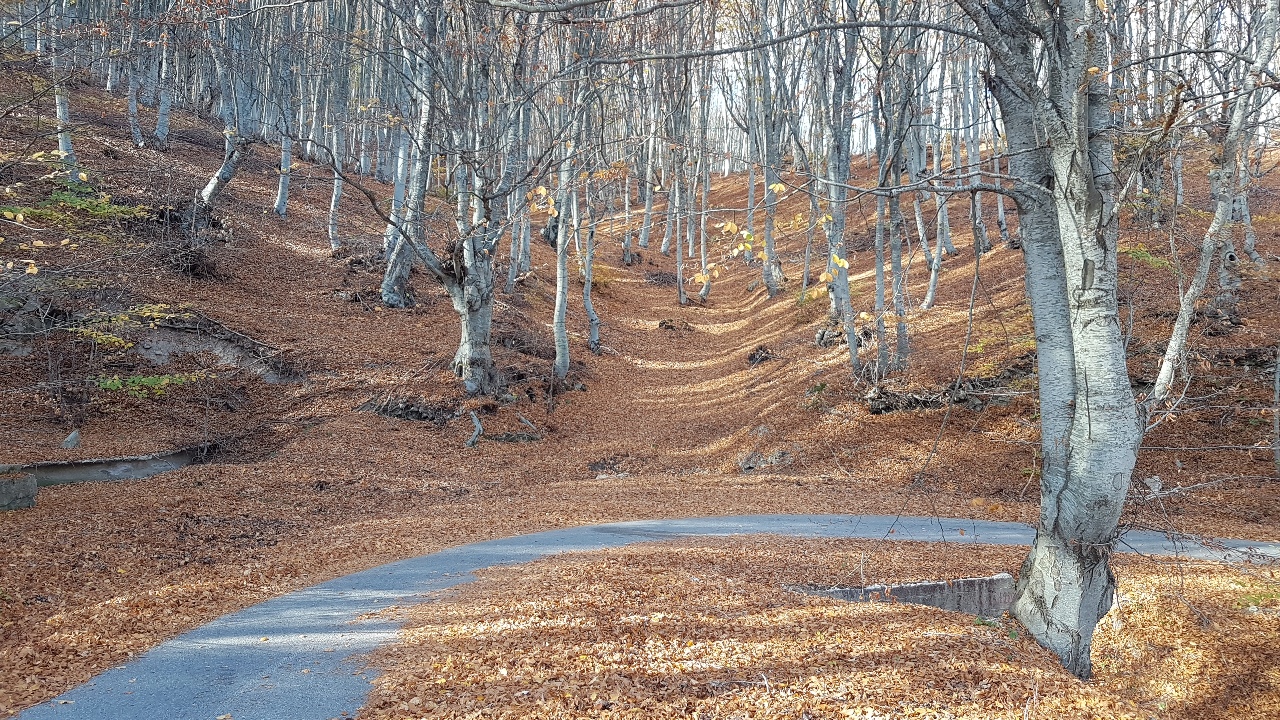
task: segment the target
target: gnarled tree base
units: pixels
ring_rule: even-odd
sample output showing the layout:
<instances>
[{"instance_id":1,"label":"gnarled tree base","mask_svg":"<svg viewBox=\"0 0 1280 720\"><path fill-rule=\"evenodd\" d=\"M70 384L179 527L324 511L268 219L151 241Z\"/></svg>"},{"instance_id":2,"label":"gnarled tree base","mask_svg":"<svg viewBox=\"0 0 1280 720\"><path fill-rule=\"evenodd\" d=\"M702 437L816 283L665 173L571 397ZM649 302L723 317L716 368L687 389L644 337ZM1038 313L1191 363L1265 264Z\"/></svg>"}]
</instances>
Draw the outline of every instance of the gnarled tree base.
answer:
<instances>
[{"instance_id":1,"label":"gnarled tree base","mask_svg":"<svg viewBox=\"0 0 1280 720\"><path fill-rule=\"evenodd\" d=\"M1086 546L1065 540L1042 529L1038 531L1031 551L1021 568L1012 612L1040 644L1056 654L1067 669L1081 679L1088 679L1091 674L1091 641L1094 628L1111 607L1115 588L1115 579L1107 563L1110 547Z\"/></svg>"},{"instance_id":2,"label":"gnarled tree base","mask_svg":"<svg viewBox=\"0 0 1280 720\"><path fill-rule=\"evenodd\" d=\"M490 346L492 319L492 305L482 305L473 311L464 306L459 311L461 323L461 341L451 366L455 374L463 380L464 387L469 394L495 394L503 387L503 379L493 361ZM455 310L459 303L455 302Z\"/></svg>"}]
</instances>

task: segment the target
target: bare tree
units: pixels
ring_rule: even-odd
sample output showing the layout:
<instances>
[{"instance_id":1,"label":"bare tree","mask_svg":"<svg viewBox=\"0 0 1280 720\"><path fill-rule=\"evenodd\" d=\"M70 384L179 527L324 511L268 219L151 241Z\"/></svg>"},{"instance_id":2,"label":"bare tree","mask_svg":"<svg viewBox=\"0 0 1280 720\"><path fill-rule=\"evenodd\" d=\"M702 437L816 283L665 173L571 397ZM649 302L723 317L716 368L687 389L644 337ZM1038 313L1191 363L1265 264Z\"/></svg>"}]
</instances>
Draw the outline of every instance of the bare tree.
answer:
<instances>
[{"instance_id":1,"label":"bare tree","mask_svg":"<svg viewBox=\"0 0 1280 720\"><path fill-rule=\"evenodd\" d=\"M1106 15L1094 1L1066 0L1058 4L996 5L957 0L976 27L992 58L991 88L999 104L1009 145L1011 174L1021 181L1017 197L1028 291L1034 318L1040 378L1041 449L1044 459L1041 478L1041 510L1035 541L1019 576L1014 615L1079 677L1091 675L1091 642L1095 626L1111 605L1116 582L1108 564L1142 432L1127 370L1117 307L1117 231L1112 144L1112 98L1103 70L1107 66Z\"/></svg>"}]
</instances>

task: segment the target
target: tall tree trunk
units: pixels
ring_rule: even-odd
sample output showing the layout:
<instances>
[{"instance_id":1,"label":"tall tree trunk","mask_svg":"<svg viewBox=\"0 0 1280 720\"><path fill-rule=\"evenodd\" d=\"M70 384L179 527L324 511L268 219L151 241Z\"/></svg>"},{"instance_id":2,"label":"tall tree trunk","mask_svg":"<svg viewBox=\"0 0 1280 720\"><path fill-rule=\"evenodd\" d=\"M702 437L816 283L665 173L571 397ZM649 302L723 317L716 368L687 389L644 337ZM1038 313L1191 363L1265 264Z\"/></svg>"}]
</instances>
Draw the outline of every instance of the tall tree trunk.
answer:
<instances>
[{"instance_id":1,"label":"tall tree trunk","mask_svg":"<svg viewBox=\"0 0 1280 720\"><path fill-rule=\"evenodd\" d=\"M1116 298L1117 264L1111 101L1108 85L1096 68L1107 65L1101 12L1088 0L1065 0L1052 8L1020 6L1014 12L970 0L956 0L977 25L993 55L992 88L1001 107L1010 148L1010 168L1026 190L1018 199L1029 293L1036 325L1044 463L1041 480L1041 512L1034 544L1020 574L1013 612L1040 643L1054 652L1071 672L1085 679L1091 674L1091 640L1098 621L1110 608L1116 584L1108 563L1141 436L1138 410L1130 387ZM1063 39L1058 44L1038 45L1039 32Z\"/></svg>"},{"instance_id":2,"label":"tall tree trunk","mask_svg":"<svg viewBox=\"0 0 1280 720\"><path fill-rule=\"evenodd\" d=\"M145 142L138 119L138 98L139 80L137 30L137 22L130 17L128 46L133 50L128 61L128 70L126 102L126 114L132 142L136 147L141 148L145 146ZM111 67L115 67L115 63L110 63ZM109 93L112 88L108 87Z\"/></svg>"},{"instance_id":3,"label":"tall tree trunk","mask_svg":"<svg viewBox=\"0 0 1280 720\"><path fill-rule=\"evenodd\" d=\"M568 291L569 280L568 265L568 219L564 215L568 201L572 194L571 185L574 177L576 144L582 134L582 120L580 114L575 114L569 124L569 138L558 168L557 208L560 215L557 225L556 246L556 288L553 315L553 337L555 348L555 356L553 364L553 375L556 380L561 381L567 377L570 363L570 352L567 329ZM580 107L585 102L588 91L585 80L578 80L572 107Z\"/></svg>"},{"instance_id":4,"label":"tall tree trunk","mask_svg":"<svg viewBox=\"0 0 1280 720\"><path fill-rule=\"evenodd\" d=\"M887 204L884 195L877 196L876 213L875 241L875 293L874 304L877 345L877 360L875 375L877 381L885 376L890 366L889 352L885 320L886 302L885 247Z\"/></svg>"},{"instance_id":5,"label":"tall tree trunk","mask_svg":"<svg viewBox=\"0 0 1280 720\"><path fill-rule=\"evenodd\" d=\"M394 233L394 242L388 254L386 267L380 290L383 302L391 307L403 308L412 306L413 300L408 283L414 257L423 254L418 250L422 235L422 218L432 153L424 144L428 142L431 111L429 96L424 96L419 99L413 136L416 140L412 149L406 181L405 200L402 209L402 217L397 227L394 215L386 230L387 237Z\"/></svg>"},{"instance_id":6,"label":"tall tree trunk","mask_svg":"<svg viewBox=\"0 0 1280 720\"><path fill-rule=\"evenodd\" d=\"M171 77L173 73L171 55L172 50L168 39L164 38L161 42L159 50L160 66L158 70L159 98L154 135L155 147L162 151L167 150L171 113L174 97Z\"/></svg>"},{"instance_id":7,"label":"tall tree trunk","mask_svg":"<svg viewBox=\"0 0 1280 720\"><path fill-rule=\"evenodd\" d=\"M278 172L277 194L274 206L274 212L280 217L286 217L292 172L292 151L293 141L291 136L286 132L281 134L280 143L280 160Z\"/></svg>"},{"instance_id":8,"label":"tall tree trunk","mask_svg":"<svg viewBox=\"0 0 1280 720\"><path fill-rule=\"evenodd\" d=\"M900 207L899 195L895 193L889 199L890 225L889 229L890 243L890 263L892 274L892 297L895 319L895 351L890 367L896 371L905 368L909 352L909 341L906 310L906 276L902 261L903 239L906 233L906 225ZM893 183L897 186L897 177Z\"/></svg>"},{"instance_id":9,"label":"tall tree trunk","mask_svg":"<svg viewBox=\"0 0 1280 720\"><path fill-rule=\"evenodd\" d=\"M389 216L392 221L387 226L384 232L383 245L385 251L393 247L398 233L396 225L403 220L407 192L412 140L407 125L402 125L395 133L394 169L393 174L394 183L392 201Z\"/></svg>"},{"instance_id":10,"label":"tall tree trunk","mask_svg":"<svg viewBox=\"0 0 1280 720\"><path fill-rule=\"evenodd\" d=\"M555 357L553 365L553 374L556 380L564 380L568 373L570 361L567 327L568 271L568 221L561 215L561 221L557 223L556 246L556 280L553 319L553 334L555 349ZM566 158L562 163L560 178L563 188L567 188L570 177L570 160ZM561 191L561 196L567 198L569 193ZM560 211L563 214L563 204Z\"/></svg>"},{"instance_id":11,"label":"tall tree trunk","mask_svg":"<svg viewBox=\"0 0 1280 720\"><path fill-rule=\"evenodd\" d=\"M588 347L593 354L600 355L600 331L601 321L596 311L592 300L593 266L596 248L596 234L598 219L592 207L592 196L588 188L586 209L588 226L583 271L583 306L589 322Z\"/></svg>"},{"instance_id":12,"label":"tall tree trunk","mask_svg":"<svg viewBox=\"0 0 1280 720\"><path fill-rule=\"evenodd\" d=\"M62 164L69 172L78 165L73 146L70 127L71 123L68 94L65 86L70 76L70 69L62 56L61 40L50 42L55 44L51 56L51 70L54 86L56 129L59 153ZM55 24L54 34L59 32Z\"/></svg>"},{"instance_id":13,"label":"tall tree trunk","mask_svg":"<svg viewBox=\"0 0 1280 720\"><path fill-rule=\"evenodd\" d=\"M633 235L630 221L631 217L631 176L628 170L624 170L624 174L621 179L623 200L623 229L622 248L623 252L622 261L624 265L631 265L633 261L632 239Z\"/></svg>"}]
</instances>

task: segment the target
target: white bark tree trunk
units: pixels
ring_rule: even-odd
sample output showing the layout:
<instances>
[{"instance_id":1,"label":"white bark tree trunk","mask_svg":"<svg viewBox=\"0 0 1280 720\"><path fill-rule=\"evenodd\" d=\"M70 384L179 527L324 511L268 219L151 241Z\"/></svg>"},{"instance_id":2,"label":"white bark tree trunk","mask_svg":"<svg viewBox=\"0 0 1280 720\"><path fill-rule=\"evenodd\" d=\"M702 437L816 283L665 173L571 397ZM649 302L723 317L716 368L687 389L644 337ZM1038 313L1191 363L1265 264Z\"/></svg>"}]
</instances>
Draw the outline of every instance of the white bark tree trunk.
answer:
<instances>
[{"instance_id":1,"label":"white bark tree trunk","mask_svg":"<svg viewBox=\"0 0 1280 720\"><path fill-rule=\"evenodd\" d=\"M274 212L280 217L286 217L292 170L292 138L289 134L283 133L280 140L280 161L278 170L279 176L277 184L277 194L274 206Z\"/></svg>"},{"instance_id":2,"label":"white bark tree trunk","mask_svg":"<svg viewBox=\"0 0 1280 720\"><path fill-rule=\"evenodd\" d=\"M1056 6L1021 7L1015 14L971 0L957 0L976 24L994 58L993 84L1009 137L1012 173L1023 182L1019 209L1038 346L1044 464L1041 482L1041 511L1035 542L1019 576L1014 615L1079 678L1091 676L1091 642L1096 623L1110 608L1116 584L1108 563L1141 437L1138 409L1130 386L1116 300L1117 260L1110 90L1098 67L1106 67L1105 18L1093 1L1065 0ZM1034 38L1049 33L1060 41L1041 46Z\"/></svg>"}]
</instances>

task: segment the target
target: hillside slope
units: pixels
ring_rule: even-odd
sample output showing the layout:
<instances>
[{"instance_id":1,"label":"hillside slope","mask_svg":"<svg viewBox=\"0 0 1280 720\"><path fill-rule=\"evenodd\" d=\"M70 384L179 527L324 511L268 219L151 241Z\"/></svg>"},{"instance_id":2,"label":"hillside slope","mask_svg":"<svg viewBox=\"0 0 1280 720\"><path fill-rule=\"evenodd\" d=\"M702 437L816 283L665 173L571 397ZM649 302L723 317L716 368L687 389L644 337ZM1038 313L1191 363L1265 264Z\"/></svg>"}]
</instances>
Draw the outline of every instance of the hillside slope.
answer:
<instances>
[{"instance_id":1,"label":"hillside slope","mask_svg":"<svg viewBox=\"0 0 1280 720\"><path fill-rule=\"evenodd\" d=\"M24 145L42 108L3 119L4 208L24 218L2 223L0 289L6 303L5 353L0 354L0 424L6 465L136 455L201 445L215 450L207 462L141 481L44 487L35 509L0 515L0 528L17 541L0 545L0 709L13 710L44 699L131 654L226 611L348 571L466 541L571 524L646 517L761 512L899 512L1034 521L1038 499L1032 339L1018 252L1001 248L982 258L978 284L968 240L945 266L936 309L910 313L913 352L908 370L883 384L882 399L921 408L874 414L866 401L870 386L849 376L842 347L814 346L825 309L798 300L802 231L780 240L790 285L772 301L754 283L760 268L731 259L706 304L676 305L672 259L646 249L639 265L621 266L616 238L601 244L594 298L604 322L602 355L587 353L580 301L571 301L572 389L550 393L550 322L554 268L550 248L535 247L535 269L512 296L499 297L497 359L511 381L512 399L466 398L447 368L457 341L457 319L437 285L416 275L417 307L388 310L377 301L379 221L361 196L346 193L342 227L351 249L333 257L323 230L329 173L300 162L287 220L273 215L275 164L263 147L232 183L219 209L227 231L202 278L173 270L171 237L153 211L183 202L218 165L222 138L196 117L176 116L173 146L165 153L130 146L119 100L85 87L74 98L84 181L61 181ZM1163 489L1190 488L1155 499L1137 482L1126 522L1218 536L1280 538L1280 502L1268 443L1271 349L1280 337L1276 312L1280 220L1268 185L1254 213L1269 268L1247 269L1238 325L1222 335L1193 336L1195 377L1180 412L1149 436L1135 478L1161 477ZM1174 303L1165 239L1126 235L1126 300L1133 309L1132 371L1137 383L1152 379ZM972 393L962 404L935 402L959 374L962 355ZM857 303L869 310L871 253L857 253ZM719 180L717 207L742 205L743 177ZM435 422L386 417L366 408L409 407ZM909 281L912 298L921 298L927 276L918 257ZM469 449L472 410L484 424L484 439ZM79 448L60 447L73 426L81 431ZM741 212L723 210L710 221L742 220ZM1197 216L1189 213L1185 235L1194 243ZM973 287L972 341L964 343ZM785 212L805 209L797 196Z\"/></svg>"}]
</instances>

